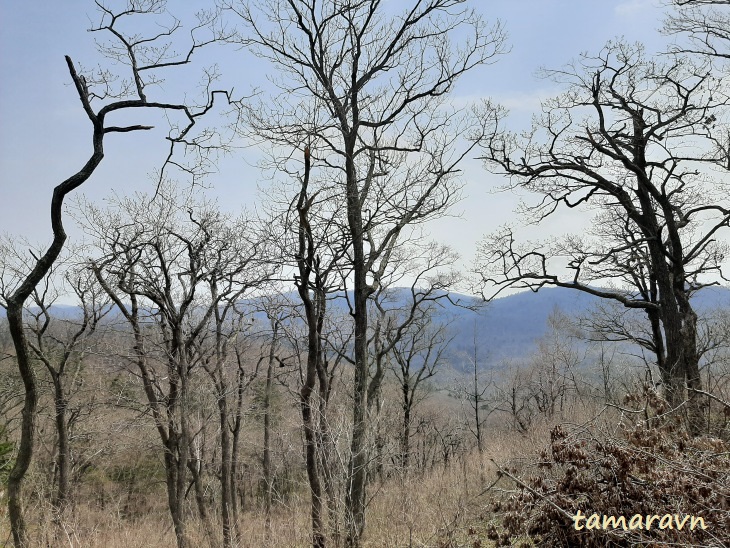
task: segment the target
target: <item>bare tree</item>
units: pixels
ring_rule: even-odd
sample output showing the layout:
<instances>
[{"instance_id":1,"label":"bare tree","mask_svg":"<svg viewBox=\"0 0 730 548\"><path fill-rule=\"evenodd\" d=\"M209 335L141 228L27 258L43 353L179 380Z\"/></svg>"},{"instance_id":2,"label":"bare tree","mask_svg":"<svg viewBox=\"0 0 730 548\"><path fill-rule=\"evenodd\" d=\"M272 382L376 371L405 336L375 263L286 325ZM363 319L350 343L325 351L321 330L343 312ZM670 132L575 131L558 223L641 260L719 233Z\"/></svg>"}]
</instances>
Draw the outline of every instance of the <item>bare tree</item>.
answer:
<instances>
[{"instance_id":1,"label":"bare tree","mask_svg":"<svg viewBox=\"0 0 730 548\"><path fill-rule=\"evenodd\" d=\"M643 311L624 307L620 302L601 300L593 305L590 311L577 320L578 336L596 347L598 353L597 360L601 367L603 383L602 392L607 401L612 401L611 377L617 377L610 371L617 351L646 365L646 379L654 385L661 383L661 365L666 362L663 333L658 318L654 317L647 321L647 314ZM703 310L697 321L697 353L701 373L704 369L709 376L712 365L717 363L719 355L723 353L728 344L727 334L723 328L723 320L722 315L713 310ZM609 349L606 344L614 346Z\"/></svg>"},{"instance_id":2,"label":"bare tree","mask_svg":"<svg viewBox=\"0 0 730 548\"><path fill-rule=\"evenodd\" d=\"M197 25L190 34L190 44L181 56L174 55L170 45L171 37L182 27L176 18L170 24L162 22L161 27L152 37L139 34L128 35L119 27L132 16L161 16L165 14L164 0L131 0L124 10L114 11L98 1L102 21L90 30L110 35L112 42L101 46L102 52L129 69L128 79L115 88L114 76L110 71L100 70L96 73L81 74L69 56L65 57L70 76L84 112L92 124L91 155L82 168L54 188L50 213L53 237L51 244L33 262L29 271L24 273L12 292L6 294L7 315L20 375L23 381L25 393L21 434L17 457L8 481L8 507L14 543L17 548L29 546L29 540L23 512L21 487L33 455L36 407L38 398L35 373L31 364L30 350L24 329L23 310L27 300L57 259L67 238L63 223L63 204L66 197L89 179L103 159L105 136L111 133L125 133L151 129L150 125L134 124L118 126L108 124L106 119L109 114L118 114L140 108L182 113L185 121L174 127L168 137L171 145L168 161L172 161L174 144L181 143L198 150L199 142L191 131L198 119L212 107L215 92L208 87L205 104L195 108L182 103L160 101L148 98L148 86L159 83L159 70L187 64L196 50L210 42L224 37L215 26L215 13L201 13ZM206 32L207 36L201 40L199 36Z\"/></svg>"},{"instance_id":3,"label":"bare tree","mask_svg":"<svg viewBox=\"0 0 730 548\"><path fill-rule=\"evenodd\" d=\"M110 309L108 300L94 279L92 273L80 266L70 266L60 282L74 293L81 310L81 319L62 319L53 317L51 308L59 293L52 288L55 267L35 289L30 297L34 307L25 313L30 317L28 329L33 335L29 343L36 358L42 362L50 376L53 389L54 415L56 430L56 451L55 468L56 482L52 503L55 513L53 522L60 523L70 495L70 479L72 463L71 432L80 414L71 406L71 396L83 382L81 377L84 357L92 348L90 339Z\"/></svg>"},{"instance_id":4,"label":"bare tree","mask_svg":"<svg viewBox=\"0 0 730 548\"><path fill-rule=\"evenodd\" d=\"M504 35L500 26L487 28L481 18L458 0L419 1L400 15L379 1L330 3L287 0L265 0L247 3L227 2L228 7L242 17L248 29L248 39L257 54L275 63L282 77L276 81L282 94L259 103L247 113L255 132L287 150L298 149L307 144L320 181L337 182L336 207L345 214L352 276L355 378L349 485L346 498L347 546L359 546L364 528L368 455L367 438L369 381L368 334L368 299L376 289L395 245L406 228L441 214L455 199L457 166L484 132L480 119L466 119L447 105L445 99L461 75L492 60L503 49ZM451 40L455 35L468 36L460 45ZM466 144L458 138L461 133L474 139Z\"/></svg>"},{"instance_id":5,"label":"bare tree","mask_svg":"<svg viewBox=\"0 0 730 548\"><path fill-rule=\"evenodd\" d=\"M688 43L677 43L672 46L673 51L689 53L711 58L723 62L730 60L730 0L673 0L676 9L667 19L662 30L665 34L674 35L682 35L687 38Z\"/></svg>"},{"instance_id":6,"label":"bare tree","mask_svg":"<svg viewBox=\"0 0 730 548\"><path fill-rule=\"evenodd\" d=\"M275 381L283 382L282 377L288 376L292 371L286 367L295 351L286 347L287 326L295 315L292 310L295 306L287 296L268 292L256 297L247 303L247 309L258 314L265 314L267 322L257 322L255 317L251 324L265 323L252 334L259 347L259 355L256 367L256 373L262 364L267 364L261 399L263 422L262 468L264 484L264 498L265 528L268 544L271 533L271 517L275 480L272 462L272 436L275 426L274 416L275 412ZM275 253L269 259L278 264L279 254ZM239 396L239 410L243 399ZM242 358L238 355L239 365ZM240 412L237 416L237 422L240 417ZM279 368L285 368L280 373Z\"/></svg>"},{"instance_id":7,"label":"bare tree","mask_svg":"<svg viewBox=\"0 0 730 548\"><path fill-rule=\"evenodd\" d=\"M453 267L459 256L449 247L432 242L406 242L393 249L388 268L384 271L377 290L371 298L374 305L371 333L368 343L373 364L373 372L369 387L368 402L380 414L380 389L384 377L391 369L399 384L403 414L400 461L405 470L409 466L412 413L415 406L424 396L424 382L436 375L444 360L444 353L451 339L447 333L449 320L444 309L444 302L458 306L462 304L452 300L448 292L460 281L461 276ZM439 322L435 317L440 310L446 318ZM383 446L382 440L376 440L376 447L380 453ZM377 456L377 467L382 466L382 455ZM408 287L397 287L407 283Z\"/></svg>"},{"instance_id":8,"label":"bare tree","mask_svg":"<svg viewBox=\"0 0 730 548\"><path fill-rule=\"evenodd\" d=\"M229 546L233 543L231 516L231 466L235 444L228 445L229 413L228 382L224 372L230 343L239 331L240 317L236 317L236 304L243 294L266 279L268 269L262 265L263 251L251 226L243 219L234 219L222 214L208 204L178 203L175 189L166 185L160 188L153 199L122 200L117 209L101 211L87 204L85 210L90 222L86 230L95 230L103 256L93 263L97 278L131 327L135 337L135 362L143 383L149 408L163 444L169 505L178 543L181 548L188 545L184 509L188 472L191 476L199 512L209 537L213 538L201 482L202 466L192 449L195 435L190 422L191 377L197 366L203 366L213 380L226 452L221 452L224 523L224 536ZM241 395L243 381L239 375L235 400ZM156 344L160 345L156 356L151 348ZM156 362L164 369L164 373L157 371ZM155 326L152 334L145 324Z\"/></svg>"},{"instance_id":9,"label":"bare tree","mask_svg":"<svg viewBox=\"0 0 730 548\"><path fill-rule=\"evenodd\" d=\"M222 261L220 271L207 278L208 291L213 307L209 330L213 333L204 335L193 341L200 362L212 382L219 418L220 455L221 515L224 548L236 547L241 536L238 526L238 516L236 500L236 465L243 418L244 395L251 382L257 377L260 361L253 372L247 373L244 366L246 350L253 343L253 335L247 330L251 312L240 300L252 289L264 284L271 275L268 266L258 265L257 253L254 245L245 256L228 255L228 259L237 261L239 266L232 269ZM225 251L213 244L212 250ZM245 249L237 248L236 253L245 253ZM245 226L239 225L233 228L246 230ZM242 237L229 232L230 237Z\"/></svg>"},{"instance_id":10,"label":"bare tree","mask_svg":"<svg viewBox=\"0 0 730 548\"><path fill-rule=\"evenodd\" d=\"M513 430L524 434L528 433L536 419L541 418L549 421L565 419L566 413L579 398L583 384L578 370L583 361L584 355L573 332L573 325L565 315L556 310L548 318L548 329L544 336L537 340L536 350L524 360L508 362L502 369L501 378L494 382L489 394L483 399L490 412L504 413L509 419Z\"/></svg>"},{"instance_id":11,"label":"bare tree","mask_svg":"<svg viewBox=\"0 0 730 548\"><path fill-rule=\"evenodd\" d=\"M530 386L532 379L531 372L516 364L510 364L509 368L505 368L506 375L500 381L495 383L488 401L491 408L494 412L500 412L505 414L509 417L512 429L524 434L529 431L536 414L532 401Z\"/></svg>"},{"instance_id":12,"label":"bare tree","mask_svg":"<svg viewBox=\"0 0 730 548\"><path fill-rule=\"evenodd\" d=\"M336 217L324 218L311 210L315 204L316 194L310 196L311 157L309 148L304 149L304 174L296 205L298 246L295 255L297 266L295 282L303 307L307 330L307 355L306 370L300 393L300 401L304 431L307 473L311 494L312 543L315 548L324 548L326 540L323 522L323 506L324 494L317 439L316 400L312 395L319 384L321 425L326 425L326 408L332 379L327 370L323 334L328 295L333 290L331 278L339 274L339 263L347 248L339 239L335 240L340 250L333 250L329 239L320 240L321 233L327 234ZM320 224L324 223L315 234L313 227L315 213ZM334 289L341 287L337 280Z\"/></svg>"},{"instance_id":13,"label":"bare tree","mask_svg":"<svg viewBox=\"0 0 730 548\"><path fill-rule=\"evenodd\" d=\"M263 403L264 409L264 435L262 463L265 487L265 493L264 508L266 517L265 526L268 535L271 529L271 515L273 492L273 476L271 462L272 400L274 376L274 369L276 362L278 347L280 343L280 334L281 324L284 319L283 315L276 310L267 306L267 316L271 325L270 343L268 355Z\"/></svg>"},{"instance_id":14,"label":"bare tree","mask_svg":"<svg viewBox=\"0 0 730 548\"><path fill-rule=\"evenodd\" d=\"M569 318L558 310L554 310L548 318L548 332L538 341L537 350L530 362L530 367L535 371L535 377L531 385L531 396L538 412L549 419L557 415L562 416L568 404L575 400L580 391L580 386L577 369L582 361L583 355L577 345L577 341L570 332L571 327Z\"/></svg>"},{"instance_id":15,"label":"bare tree","mask_svg":"<svg viewBox=\"0 0 730 548\"><path fill-rule=\"evenodd\" d=\"M462 407L466 401L471 410L469 414L473 413L473 427L470 419L467 419L469 429L477 441L477 448L480 453L484 450L484 424L490 413L487 409L487 403L488 399L486 395L492 383L491 378L487 383L483 378L484 372L481 364L477 328L478 319L475 319L473 325L472 342L470 355L464 355L469 366L471 378L467 381L458 382L453 394L462 400Z\"/></svg>"},{"instance_id":16,"label":"bare tree","mask_svg":"<svg viewBox=\"0 0 730 548\"><path fill-rule=\"evenodd\" d=\"M327 538L324 511L324 500L329 500L329 510L333 508L329 477L332 471L327 459L329 441L327 413L334 374L342 358L342 354L332 350L336 343L328 337L329 304L344 289L343 272L347 270L347 238L342 215L333 205L332 198L336 186L332 184L311 184L311 156L307 147L304 152L304 172L302 176L292 172L282 186L269 191L266 206L269 211L269 218L264 224L269 227L270 242L278 249L277 256L285 276L291 276L298 298L292 301L283 296L275 302L268 299L264 308L278 336L286 339L293 352L292 358L300 367L299 406L301 411L304 440L304 454L311 499L312 542L317 546L323 546ZM286 325L274 318L291 317ZM271 371L274 357L272 353L269 362ZM295 193L295 199L291 199L289 190ZM330 522L330 529L336 529L335 524Z\"/></svg>"},{"instance_id":17,"label":"bare tree","mask_svg":"<svg viewBox=\"0 0 730 548\"><path fill-rule=\"evenodd\" d=\"M393 356L397 365L392 368L401 388L403 417L401 440L401 464L406 472L410 464L411 448L412 423L414 408L428 393L424 383L436 375L444 364L444 354L449 342L445 325L436 325L428 316L428 311L424 311L422 317L415 321L400 342L393 347Z\"/></svg>"},{"instance_id":18,"label":"bare tree","mask_svg":"<svg viewBox=\"0 0 730 548\"><path fill-rule=\"evenodd\" d=\"M625 307L643 310L666 354L658 363L669 403L676 409L688 398L689 428L696 433L702 411L694 390L701 387L697 341L697 316L689 300L694 292L713 282L711 275L722 275L723 248L715 236L728 225L730 214L716 170L728 161L724 130L715 125L728 101L722 81L685 57L672 56L666 61L646 60L642 46L611 42L597 57L584 57L581 62L547 74L569 87L564 94L546 102L531 131L522 137L507 133L496 133L485 149L487 166L510 177L513 185L540 195L537 205L525 207L535 225L562 208L597 207L601 213L593 236L570 235L551 244L517 244L511 228L506 228L482 242L477 267L485 293L493 295L507 287L527 287L536 290L547 284L571 288L621 303ZM599 286L612 280L615 287ZM560 274L560 266L567 266L566 274Z\"/></svg>"}]
</instances>

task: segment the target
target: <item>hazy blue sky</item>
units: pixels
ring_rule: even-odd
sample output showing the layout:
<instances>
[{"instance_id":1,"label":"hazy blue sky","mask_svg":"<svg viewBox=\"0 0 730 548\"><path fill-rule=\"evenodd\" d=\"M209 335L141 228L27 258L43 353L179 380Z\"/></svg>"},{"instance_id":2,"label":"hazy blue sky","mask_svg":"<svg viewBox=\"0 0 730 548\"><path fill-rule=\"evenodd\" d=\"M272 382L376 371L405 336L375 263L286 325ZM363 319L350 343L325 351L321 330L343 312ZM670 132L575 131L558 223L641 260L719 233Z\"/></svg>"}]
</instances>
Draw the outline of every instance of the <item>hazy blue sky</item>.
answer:
<instances>
[{"instance_id":1,"label":"hazy blue sky","mask_svg":"<svg viewBox=\"0 0 730 548\"><path fill-rule=\"evenodd\" d=\"M90 124L71 85L63 55L70 55L77 65L94 66L98 61L92 34L85 31L98 17L92 0L65 0L61 2L0 0L0 124L0 233L26 237L33 241L45 241L50 235L48 212L52 188L83 165L90 153ZM471 3L489 19L504 20L512 50L494 65L477 70L459 84L455 99L459 102L489 96L511 108L517 123L524 123L539 106L540 100L556 93L557 87L534 76L538 66L559 67L583 51L596 52L609 40L619 36L647 43L650 50L660 43L659 29L663 8L660 0L484 0ZM517 202L515 196L489 194L497 181L482 169L479 161L473 160L465 164L465 199L455 210L462 218L441 220L430 228L433 236L457 247L468 263L477 240L509 219ZM159 165L165 151L164 131L110 136L105 143L106 156L100 168L81 190L89 199L100 200L114 190L118 192L153 188L146 174ZM252 164L256 152L250 150L223 161L220 172L209 179L210 194L218 197L223 207L234 210L241 205L254 205L257 184L266 184ZM214 50L226 66L221 85L234 85L240 93L260 81L266 68L245 52ZM170 9L190 13L201 3L178 0L170 3ZM553 229L569 229L567 216L554 219ZM175 82L170 82L165 92L174 92ZM409 5L406 0L390 0L395 4ZM136 123L150 121L141 114ZM164 120L155 121L164 130Z\"/></svg>"}]
</instances>

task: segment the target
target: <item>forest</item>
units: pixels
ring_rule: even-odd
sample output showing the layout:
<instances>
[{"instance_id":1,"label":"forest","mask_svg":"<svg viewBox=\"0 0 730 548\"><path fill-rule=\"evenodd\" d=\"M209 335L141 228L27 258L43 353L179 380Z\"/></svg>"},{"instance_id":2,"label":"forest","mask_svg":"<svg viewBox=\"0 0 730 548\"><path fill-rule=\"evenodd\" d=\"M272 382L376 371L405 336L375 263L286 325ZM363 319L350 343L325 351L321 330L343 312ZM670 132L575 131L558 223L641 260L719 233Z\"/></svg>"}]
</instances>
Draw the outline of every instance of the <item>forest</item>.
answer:
<instances>
[{"instance_id":1,"label":"forest","mask_svg":"<svg viewBox=\"0 0 730 548\"><path fill-rule=\"evenodd\" d=\"M217 0L204 10L161 0L93 0L87 15L101 65L88 65L82 51L65 56L64 75L86 130L67 137L84 145L84 160L49 185L33 220L47 232L41 244L9 227L0 242L0 543L16 547L368 547L617 546L730 546L730 289L727 284L730 217L730 0L667 0L662 19L650 23L666 40L660 51L618 37L595 51L575 51L572 62L539 70L559 93L542 99L522 129L484 80L481 98L466 102L455 90L470 74L510 60L509 25L488 16L489 7L469 0ZM432 228L457 215L460 202L488 202L504 192L521 197L509 220L481 236L468 262ZM92 185L106 189L102 169L115 147L148 148L150 134L163 145L143 192L108 191L100 201L82 193ZM208 193L221 165L250 148L260 156L238 177L260 189L254 208L223 206ZM250 55L250 73L265 70L266 86L243 91L227 84L224 56ZM465 172L476 161L488 184L483 196L466 195ZM569 306L541 314L526 303L556 294ZM3 173L3 196L16 183Z\"/></svg>"}]
</instances>

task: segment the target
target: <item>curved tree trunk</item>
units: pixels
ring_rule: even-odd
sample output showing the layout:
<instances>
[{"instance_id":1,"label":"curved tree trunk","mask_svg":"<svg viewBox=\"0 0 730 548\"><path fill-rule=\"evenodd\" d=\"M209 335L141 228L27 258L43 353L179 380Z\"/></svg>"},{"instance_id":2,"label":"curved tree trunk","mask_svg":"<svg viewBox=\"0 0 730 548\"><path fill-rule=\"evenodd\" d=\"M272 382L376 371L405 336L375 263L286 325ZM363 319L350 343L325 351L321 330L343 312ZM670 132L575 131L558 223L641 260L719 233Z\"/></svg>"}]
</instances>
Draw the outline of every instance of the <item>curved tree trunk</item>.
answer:
<instances>
[{"instance_id":1,"label":"curved tree trunk","mask_svg":"<svg viewBox=\"0 0 730 548\"><path fill-rule=\"evenodd\" d=\"M71 59L66 55L66 62L82 103L93 125L93 153L82 169L54 188L51 204L51 220L53 240L47 250L38 260L24 281L7 301L7 318L16 353L16 358L20 375L24 384L25 396L22 414L21 435L17 457L8 479L8 506L11 529L16 548L25 548L29 542L23 512L21 494L22 483L31 461L33 452L37 398L36 376L30 361L29 348L23 325L23 308L27 299L37 285L49 271L62 251L67 236L64 229L62 215L65 197L88 180L103 158L104 114L94 114L90 107L88 92L77 74Z\"/></svg>"},{"instance_id":2,"label":"curved tree trunk","mask_svg":"<svg viewBox=\"0 0 730 548\"><path fill-rule=\"evenodd\" d=\"M8 304L7 315L10 331L15 347L18 366L25 389L25 397L22 413L21 436L16 459L8 479L8 511L13 538L16 548L24 548L29 545L27 531L23 513L22 490L22 483L32 459L35 427L36 411L38 401L35 372L30 363L23 325L22 312L24 299Z\"/></svg>"},{"instance_id":3,"label":"curved tree trunk","mask_svg":"<svg viewBox=\"0 0 730 548\"><path fill-rule=\"evenodd\" d=\"M299 218L298 231L299 250L297 256L297 260L300 279L297 284L297 289L304 306L307 326L307 353L306 370L300 394L300 403L305 441L305 454L307 474L311 497L312 547L317 548L324 548L326 541L323 519L323 492L318 466L316 424L312 399L318 376L320 353L320 341L324 301L317 298L312 299L310 293L310 284L315 283L311 279L315 263L313 238L308 214L310 205L307 194L311 167L309 150L305 148L305 171L297 206ZM322 288L314 287L315 293Z\"/></svg>"}]
</instances>

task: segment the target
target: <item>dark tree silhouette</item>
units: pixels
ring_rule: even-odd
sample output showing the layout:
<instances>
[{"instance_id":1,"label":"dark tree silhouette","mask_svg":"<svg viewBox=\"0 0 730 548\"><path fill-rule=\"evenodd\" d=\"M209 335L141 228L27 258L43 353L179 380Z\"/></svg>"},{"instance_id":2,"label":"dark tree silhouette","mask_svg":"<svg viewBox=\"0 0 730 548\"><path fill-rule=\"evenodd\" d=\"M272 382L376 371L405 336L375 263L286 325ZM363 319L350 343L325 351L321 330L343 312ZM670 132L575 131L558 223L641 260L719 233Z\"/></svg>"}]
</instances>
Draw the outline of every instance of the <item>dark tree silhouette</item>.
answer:
<instances>
[{"instance_id":1,"label":"dark tree silhouette","mask_svg":"<svg viewBox=\"0 0 730 548\"><path fill-rule=\"evenodd\" d=\"M537 289L545 285L573 288L644 311L652 329L658 365L669 403L675 409L688 400L689 426L695 433L701 422L701 406L695 390L701 389L697 335L697 316L690 302L691 295L712 282L711 275L721 276L726 247L716 240L730 220L730 205L720 171L728 164L727 132L718 120L725 116L727 100L724 82L703 65L679 54L657 62L646 58L642 46L612 42L597 57L584 57L580 62L547 74L568 87L565 93L546 102L531 131L522 136L504 132L495 134L484 151L487 167L510 177L513 185L538 194L536 205L525 207L531 222L538 224L562 208L599 210L592 230L584 235L571 235L550 244L518 243L511 228L505 228L482 242L477 265L483 291L492 295L510 286Z\"/></svg>"},{"instance_id":2,"label":"dark tree silhouette","mask_svg":"<svg viewBox=\"0 0 730 548\"><path fill-rule=\"evenodd\" d=\"M232 0L225 4L242 18L249 31L245 41L258 55L273 62L280 71L280 95L251 106L247 114L255 132L280 148L299 149L306 144L319 180L336 184L332 205L344 215L351 272L355 370L353 417L346 508L347 546L360 546L365 523L367 470L370 459L368 441L368 394L374 394L368 352L368 299L376 291L393 249L409 227L441 215L454 200L458 187L455 180L459 164L485 132L482 120L463 116L445 104L445 98L461 75L494 59L504 48L504 34L500 26L490 27L460 0L415 1L403 14L380 1L323 3L312 0L262 0L243 3ZM280 159L276 166L285 166L287 159ZM472 138L465 143L460 136Z\"/></svg>"},{"instance_id":3,"label":"dark tree silhouette","mask_svg":"<svg viewBox=\"0 0 730 548\"><path fill-rule=\"evenodd\" d=\"M65 57L70 77L85 113L92 125L91 154L84 166L53 189L50 214L53 240L41 255L35 257L30 269L13 288L3 295L20 375L24 385L25 395L18 455L8 480L8 509L15 548L26 548L30 541L23 513L21 487L33 455L36 410L38 398L35 373L31 364L31 354L23 325L23 308L34 289L49 271L61 252L67 238L62 215L65 198L89 179L104 158L104 139L110 133L126 133L152 129L151 125L136 124L116 126L107 124L107 116L142 108L181 113L185 120L172 129L169 136L170 150L166 163L175 163L173 152L176 145L181 143L202 153L192 166L185 169L193 174L196 165L203 165L209 146L200 148L201 142L193 134L192 129L198 119L212 107L216 92L209 88L205 104L195 107L182 103L158 101L148 97L148 86L159 82L157 75L160 70L187 64L196 50L212 42L225 37L215 27L215 13L200 13L198 24L190 34L191 42L182 55L174 55L169 45L173 36L182 26L174 17L171 23L159 22L161 26L155 35L127 34L120 28L129 17L166 15L165 1L161 0L132 0L123 11L114 11L97 2L101 15L101 22L90 30L111 35L111 42L100 46L101 52L128 69L128 81L117 80L109 70L101 70L96 73L81 74L69 56ZM202 41L198 37L206 32L210 33Z\"/></svg>"}]
</instances>

